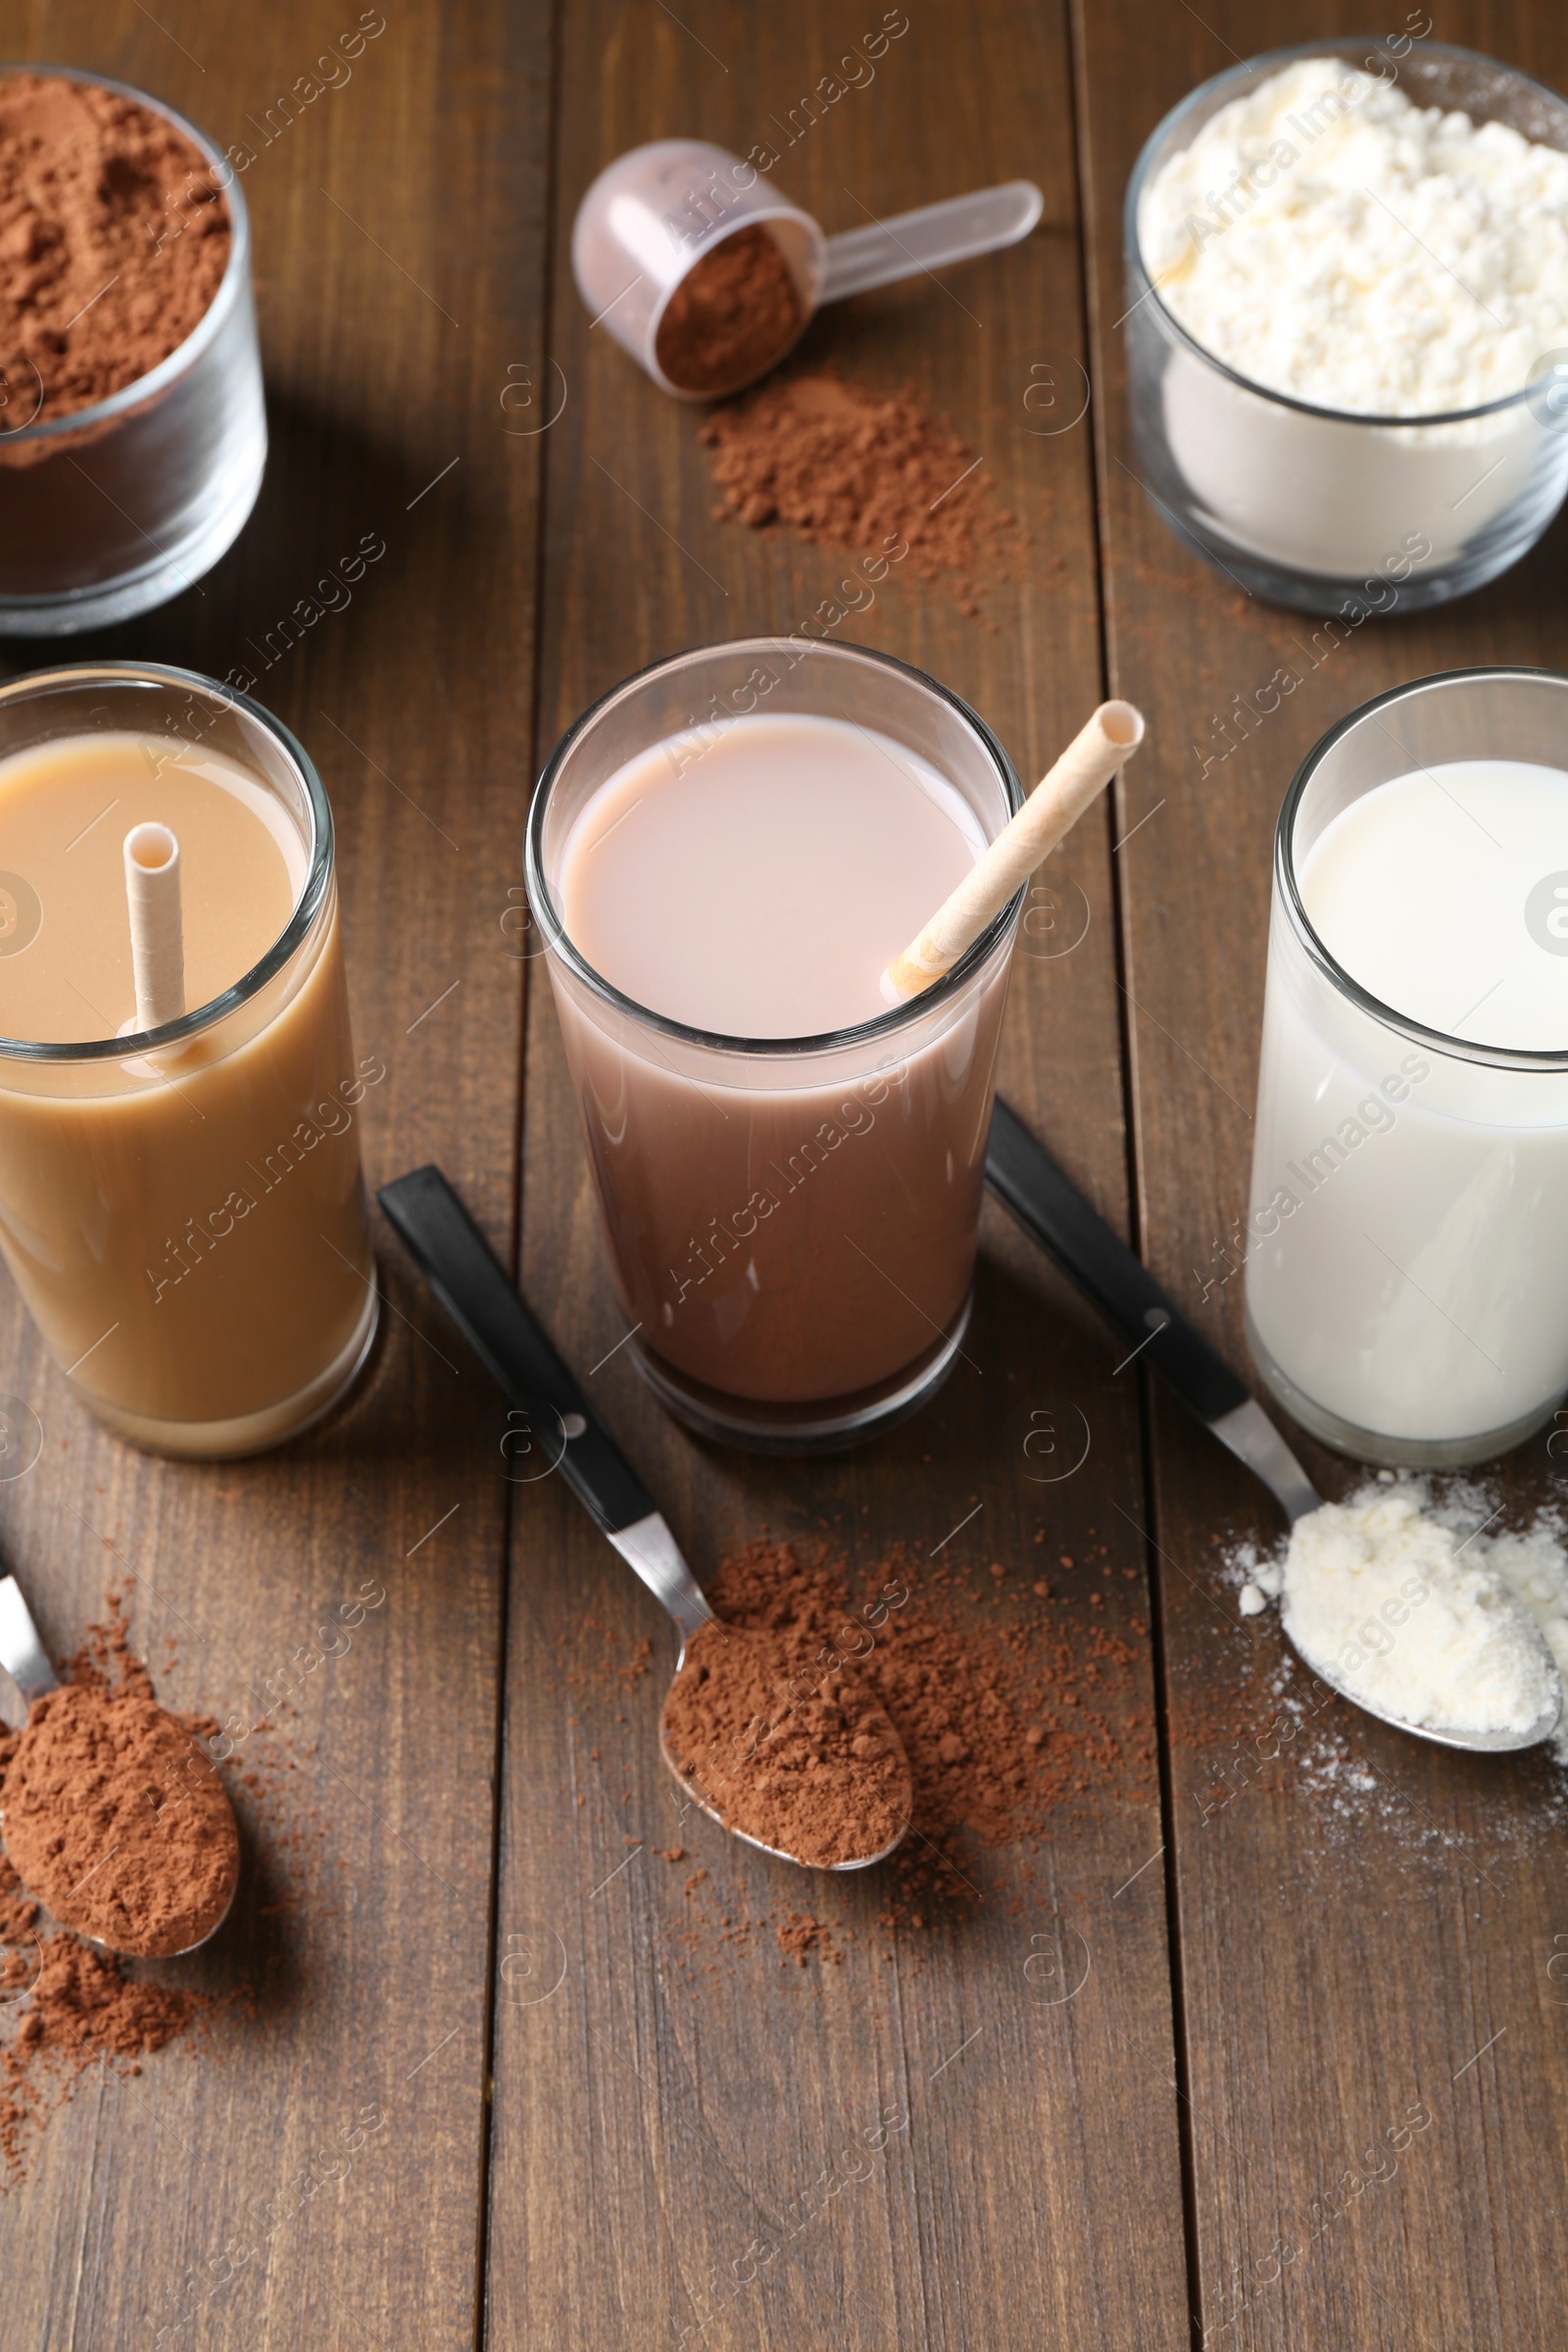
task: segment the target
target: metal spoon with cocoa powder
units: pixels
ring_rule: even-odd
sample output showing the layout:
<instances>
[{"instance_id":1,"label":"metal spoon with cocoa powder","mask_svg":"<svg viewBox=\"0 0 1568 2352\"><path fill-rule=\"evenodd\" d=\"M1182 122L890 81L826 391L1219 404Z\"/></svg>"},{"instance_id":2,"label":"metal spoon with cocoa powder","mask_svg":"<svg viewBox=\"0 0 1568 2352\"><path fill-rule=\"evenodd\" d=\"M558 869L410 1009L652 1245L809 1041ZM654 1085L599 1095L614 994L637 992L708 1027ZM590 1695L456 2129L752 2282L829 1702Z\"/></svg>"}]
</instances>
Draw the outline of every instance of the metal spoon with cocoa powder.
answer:
<instances>
[{"instance_id":1,"label":"metal spoon with cocoa powder","mask_svg":"<svg viewBox=\"0 0 1568 2352\"><path fill-rule=\"evenodd\" d=\"M103 1948L131 1958L181 1957L203 1946L221 1927L232 1905L240 1872L237 1825L222 1782L188 1728L142 1690L57 1681L16 1578L0 1577L0 1661L27 1704L27 1720L8 1763L0 1821L9 1859L29 1893L43 1901L57 1921Z\"/></svg>"},{"instance_id":2,"label":"metal spoon with cocoa powder","mask_svg":"<svg viewBox=\"0 0 1568 2352\"><path fill-rule=\"evenodd\" d=\"M660 1749L685 1794L723 1828L776 1858L831 1871L866 1868L890 1855L907 1831L914 1796L909 1762L894 1725L873 1693L841 1666L791 1649L784 1638L726 1625L714 1617L667 1524L603 1427L442 1171L427 1165L381 1189L380 1203L435 1294L515 1409L519 1446L541 1446L616 1550L670 1614L682 1638L677 1670L662 1713Z\"/></svg>"}]
</instances>

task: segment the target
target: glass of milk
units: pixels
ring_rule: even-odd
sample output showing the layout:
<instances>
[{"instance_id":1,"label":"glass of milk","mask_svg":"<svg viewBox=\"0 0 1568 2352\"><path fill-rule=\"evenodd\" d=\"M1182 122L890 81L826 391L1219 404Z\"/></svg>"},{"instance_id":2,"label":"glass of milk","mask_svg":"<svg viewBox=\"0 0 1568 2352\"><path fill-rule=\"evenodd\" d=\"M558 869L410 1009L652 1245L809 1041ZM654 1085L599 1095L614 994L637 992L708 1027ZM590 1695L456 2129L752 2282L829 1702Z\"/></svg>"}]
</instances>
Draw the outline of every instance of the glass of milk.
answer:
<instances>
[{"instance_id":1,"label":"glass of milk","mask_svg":"<svg viewBox=\"0 0 1568 2352\"><path fill-rule=\"evenodd\" d=\"M1476 125L1502 122L1539 146L1568 150L1568 102L1527 74L1466 50L1401 35L1391 46L1367 39L1321 40L1263 55L1204 82L1161 122L1141 152L1125 200L1126 316L1133 432L1140 481L1168 524L1226 577L1269 601L1358 625L1372 612L1420 610L1467 593L1503 572L1535 544L1568 493L1568 349L1529 351L1519 365L1531 379L1504 397L1414 417L1321 405L1251 381L1194 339L1168 308L1145 256L1151 240L1150 188L1220 112L1305 60L1343 61L1341 81L1273 122L1266 151L1254 132L1244 163L1216 176L1187 217L1203 246L1234 262L1243 241L1225 241L1268 190L1315 169L1315 159L1379 85L1396 87L1415 107L1464 113ZM1238 282L1232 299L1247 308L1275 305L1313 345L1335 338L1333 314L1313 314L1309 258L1298 285L1280 284L1287 257L1276 245L1271 283ZM1493 334L1482 290L1454 283L1453 303L1473 312L1477 339ZM1417 337L1430 322L1400 317L1392 287L1390 334Z\"/></svg>"},{"instance_id":2,"label":"glass of milk","mask_svg":"<svg viewBox=\"0 0 1568 2352\"><path fill-rule=\"evenodd\" d=\"M1325 1443L1380 1465L1444 1468L1484 1460L1521 1442L1548 1419L1568 1389L1568 677L1538 670L1492 668L1446 673L1396 689L1344 718L1312 751L1289 790L1279 818L1247 1257L1248 1325L1256 1366L1287 1411Z\"/></svg>"},{"instance_id":3,"label":"glass of milk","mask_svg":"<svg viewBox=\"0 0 1568 2352\"><path fill-rule=\"evenodd\" d=\"M708 1437L760 1450L806 1450L848 1444L914 1410L960 1359L967 1325L999 1035L1021 892L945 978L919 998L889 1008L880 975L1022 803L1017 773L981 719L931 678L886 656L800 637L744 639L661 662L613 690L577 722L552 756L531 807L526 867L634 1363L669 1410Z\"/></svg>"}]
</instances>

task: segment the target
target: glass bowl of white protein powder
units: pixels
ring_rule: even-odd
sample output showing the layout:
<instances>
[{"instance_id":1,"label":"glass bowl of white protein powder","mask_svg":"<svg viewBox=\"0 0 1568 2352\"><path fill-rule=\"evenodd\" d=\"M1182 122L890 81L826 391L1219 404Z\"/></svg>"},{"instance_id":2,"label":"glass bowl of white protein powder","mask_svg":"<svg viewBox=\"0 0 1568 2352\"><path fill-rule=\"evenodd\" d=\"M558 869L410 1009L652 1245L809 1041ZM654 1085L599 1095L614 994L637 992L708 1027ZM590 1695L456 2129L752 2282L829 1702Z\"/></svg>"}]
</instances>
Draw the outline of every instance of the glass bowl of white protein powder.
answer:
<instances>
[{"instance_id":1,"label":"glass bowl of white protein powder","mask_svg":"<svg viewBox=\"0 0 1568 2352\"><path fill-rule=\"evenodd\" d=\"M1133 429L1144 486L1180 536L1248 591L1295 608L1363 620L1368 611L1418 610L1468 592L1513 564L1544 530L1568 491L1568 101L1527 75L1472 52L1403 35L1391 42L1320 41L1267 54L1207 81L1168 115L1146 144L1129 186L1125 218Z\"/></svg>"}]
</instances>

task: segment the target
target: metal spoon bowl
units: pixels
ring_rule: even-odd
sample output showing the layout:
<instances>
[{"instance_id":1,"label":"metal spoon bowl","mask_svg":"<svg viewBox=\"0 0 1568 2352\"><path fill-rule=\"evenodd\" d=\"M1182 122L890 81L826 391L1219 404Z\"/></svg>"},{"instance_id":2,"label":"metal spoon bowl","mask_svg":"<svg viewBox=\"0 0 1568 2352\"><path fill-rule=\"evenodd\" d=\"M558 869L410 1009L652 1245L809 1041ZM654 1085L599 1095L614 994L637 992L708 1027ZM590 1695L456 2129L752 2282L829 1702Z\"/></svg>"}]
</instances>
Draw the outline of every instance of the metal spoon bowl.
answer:
<instances>
[{"instance_id":1,"label":"metal spoon bowl","mask_svg":"<svg viewBox=\"0 0 1568 2352\"><path fill-rule=\"evenodd\" d=\"M29 1709L34 1699L61 1687L47 1656L22 1591L14 1576L0 1577L0 1665L9 1673ZM82 1930L71 1929L97 1948L121 1957L169 1959L183 1958L200 1949L220 1932L232 1909L239 1883L238 1867L222 1911L201 1937L177 1951L153 1953L112 1945ZM62 1919L61 1925L71 1928L71 1921Z\"/></svg>"},{"instance_id":2,"label":"metal spoon bowl","mask_svg":"<svg viewBox=\"0 0 1568 2352\"><path fill-rule=\"evenodd\" d=\"M603 1534L668 1613L680 1636L677 1674L693 1634L714 1617L666 1522L604 1428L442 1171L432 1165L412 1172L380 1190L380 1203L446 1311L487 1367L511 1405L560 1429L561 1472ZM891 1855L906 1833L907 1824L875 1852L824 1866L772 1846L734 1827L681 1771L665 1740L662 1709L660 1752L685 1796L721 1827L760 1851L803 1868L847 1871L867 1868Z\"/></svg>"}]
</instances>

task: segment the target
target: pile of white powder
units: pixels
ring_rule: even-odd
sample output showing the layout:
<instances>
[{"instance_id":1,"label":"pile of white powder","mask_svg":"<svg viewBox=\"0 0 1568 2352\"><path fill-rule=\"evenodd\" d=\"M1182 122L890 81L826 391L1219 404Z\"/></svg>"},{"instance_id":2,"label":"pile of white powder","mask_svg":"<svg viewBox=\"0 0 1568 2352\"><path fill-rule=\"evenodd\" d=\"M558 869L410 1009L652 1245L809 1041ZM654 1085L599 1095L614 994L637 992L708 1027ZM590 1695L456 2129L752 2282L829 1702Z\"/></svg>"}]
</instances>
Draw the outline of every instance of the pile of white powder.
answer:
<instances>
[{"instance_id":1,"label":"pile of white powder","mask_svg":"<svg viewBox=\"0 0 1568 2352\"><path fill-rule=\"evenodd\" d=\"M1400 90L1329 57L1299 61L1220 110L1152 182L1142 199L1138 231L1146 266L1162 301L1195 340L1249 380L1323 407L1369 415L1422 416L1478 406L1523 388L1550 350L1568 345L1568 155L1529 141L1503 124L1413 105Z\"/></svg>"},{"instance_id":2,"label":"pile of white powder","mask_svg":"<svg viewBox=\"0 0 1568 2352\"><path fill-rule=\"evenodd\" d=\"M1472 1493L1460 1488L1438 1499L1429 1481L1389 1477L1373 1482L1343 1504L1327 1504L1296 1523L1283 1561L1253 1565L1239 1597L1244 1614L1255 1614L1277 1595L1286 1631L1299 1651L1350 1695L1405 1721L1470 1733L1524 1733L1557 1694L1552 1668L1541 1650L1542 1633L1560 1671L1568 1672L1568 1552L1556 1514L1544 1512L1527 1533L1487 1535L1478 1527ZM1556 1737L1559 1760L1568 1761L1568 1726Z\"/></svg>"}]
</instances>

